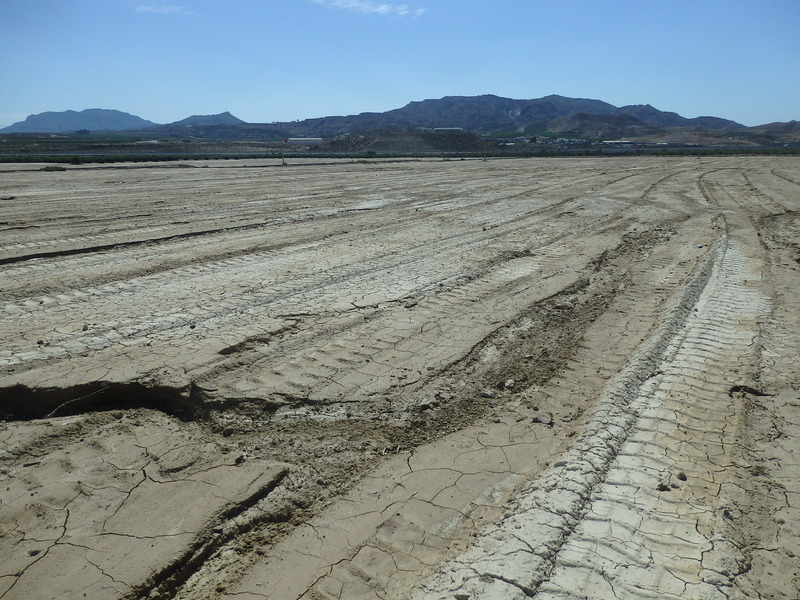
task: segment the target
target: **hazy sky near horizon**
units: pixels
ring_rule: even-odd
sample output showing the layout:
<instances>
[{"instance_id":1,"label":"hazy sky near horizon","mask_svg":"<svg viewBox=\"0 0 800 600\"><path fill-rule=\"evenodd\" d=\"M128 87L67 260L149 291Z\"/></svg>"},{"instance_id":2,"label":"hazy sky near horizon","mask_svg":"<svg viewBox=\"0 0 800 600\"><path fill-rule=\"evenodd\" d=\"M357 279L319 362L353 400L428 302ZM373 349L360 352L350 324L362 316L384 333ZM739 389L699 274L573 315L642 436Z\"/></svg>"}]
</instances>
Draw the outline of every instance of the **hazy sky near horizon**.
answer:
<instances>
[{"instance_id":1,"label":"hazy sky near horizon","mask_svg":"<svg viewBox=\"0 0 800 600\"><path fill-rule=\"evenodd\" d=\"M416 100L454 95L492 94L519 99L536 98L551 94L604 100L618 106L645 103L689 117L711 115L732 119L749 126L776 121L800 120L800 0L47 0L1 0L0 15L0 128L40 112L102 108L122 110L161 124L195 115L229 111L247 122L268 122L391 110Z\"/></svg>"}]
</instances>

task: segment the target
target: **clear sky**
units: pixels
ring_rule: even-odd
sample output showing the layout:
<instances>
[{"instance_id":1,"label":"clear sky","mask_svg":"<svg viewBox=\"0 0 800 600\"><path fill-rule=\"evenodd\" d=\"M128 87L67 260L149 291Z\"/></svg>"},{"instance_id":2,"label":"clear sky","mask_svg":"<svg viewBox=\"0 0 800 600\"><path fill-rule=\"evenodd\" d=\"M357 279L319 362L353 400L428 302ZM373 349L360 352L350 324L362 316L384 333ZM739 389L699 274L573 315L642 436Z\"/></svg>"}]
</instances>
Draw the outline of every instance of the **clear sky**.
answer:
<instances>
[{"instance_id":1,"label":"clear sky","mask_svg":"<svg viewBox=\"0 0 800 600\"><path fill-rule=\"evenodd\" d=\"M517 99L537 98L551 94L604 100L618 106L645 103L689 117L713 114L749 125L800 119L800 0L0 0L0 128L39 112L101 108L118 109L162 124L194 115L228 111L248 122L281 121L394 109L413 101L452 95L494 94Z\"/></svg>"}]
</instances>

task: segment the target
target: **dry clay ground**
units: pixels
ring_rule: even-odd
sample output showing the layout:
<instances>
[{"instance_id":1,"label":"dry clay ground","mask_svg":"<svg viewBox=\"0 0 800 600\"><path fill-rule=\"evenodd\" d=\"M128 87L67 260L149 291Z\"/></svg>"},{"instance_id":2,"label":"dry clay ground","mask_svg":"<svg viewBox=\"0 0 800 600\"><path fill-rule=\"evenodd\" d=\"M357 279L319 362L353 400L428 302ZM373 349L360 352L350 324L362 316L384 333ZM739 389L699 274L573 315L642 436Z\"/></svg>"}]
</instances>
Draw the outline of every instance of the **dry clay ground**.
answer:
<instances>
[{"instance_id":1,"label":"dry clay ground","mask_svg":"<svg viewBox=\"0 0 800 600\"><path fill-rule=\"evenodd\" d=\"M622 157L595 159L344 161L231 161L76 167L45 173L36 165L4 165L0 173L0 593L1 600L166 598L241 600L420 599L797 599L800 585L800 161L793 157Z\"/></svg>"}]
</instances>

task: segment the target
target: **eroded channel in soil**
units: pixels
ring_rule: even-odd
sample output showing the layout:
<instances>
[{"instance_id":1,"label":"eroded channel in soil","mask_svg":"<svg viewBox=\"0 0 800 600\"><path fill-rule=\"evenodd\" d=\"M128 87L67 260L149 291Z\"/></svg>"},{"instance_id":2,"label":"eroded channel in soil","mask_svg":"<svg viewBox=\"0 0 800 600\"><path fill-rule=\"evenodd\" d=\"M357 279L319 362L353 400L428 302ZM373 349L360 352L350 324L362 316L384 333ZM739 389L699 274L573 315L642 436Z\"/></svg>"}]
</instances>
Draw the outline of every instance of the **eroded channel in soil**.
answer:
<instances>
[{"instance_id":1,"label":"eroded channel in soil","mask_svg":"<svg viewBox=\"0 0 800 600\"><path fill-rule=\"evenodd\" d=\"M412 161L275 165L267 162L187 163L187 168L73 168L63 173L13 169L3 174L0 247L0 405L6 420L0 431L0 598L15 598L467 598L794 598L800 581L798 427L797 321L799 165L795 159L650 157L600 160Z\"/></svg>"}]
</instances>

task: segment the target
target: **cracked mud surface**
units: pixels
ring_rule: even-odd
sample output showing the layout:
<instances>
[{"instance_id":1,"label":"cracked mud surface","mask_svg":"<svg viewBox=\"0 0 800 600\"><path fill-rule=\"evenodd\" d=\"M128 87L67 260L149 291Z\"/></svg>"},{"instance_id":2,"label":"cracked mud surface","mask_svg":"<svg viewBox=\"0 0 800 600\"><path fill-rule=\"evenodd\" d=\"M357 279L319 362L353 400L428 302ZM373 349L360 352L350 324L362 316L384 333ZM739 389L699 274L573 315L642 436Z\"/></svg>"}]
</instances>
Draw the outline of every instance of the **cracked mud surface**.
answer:
<instances>
[{"instance_id":1,"label":"cracked mud surface","mask_svg":"<svg viewBox=\"0 0 800 600\"><path fill-rule=\"evenodd\" d=\"M300 161L282 168L268 161L191 162L181 166L81 167L43 173L33 165L2 167L0 221L0 598L195 599L253 600L593 598L797 599L800 592L800 163L795 158L630 158L511 160Z\"/></svg>"}]
</instances>

